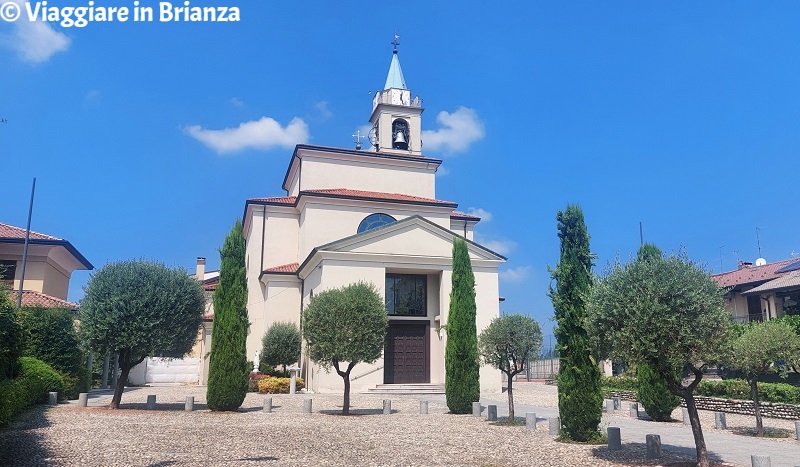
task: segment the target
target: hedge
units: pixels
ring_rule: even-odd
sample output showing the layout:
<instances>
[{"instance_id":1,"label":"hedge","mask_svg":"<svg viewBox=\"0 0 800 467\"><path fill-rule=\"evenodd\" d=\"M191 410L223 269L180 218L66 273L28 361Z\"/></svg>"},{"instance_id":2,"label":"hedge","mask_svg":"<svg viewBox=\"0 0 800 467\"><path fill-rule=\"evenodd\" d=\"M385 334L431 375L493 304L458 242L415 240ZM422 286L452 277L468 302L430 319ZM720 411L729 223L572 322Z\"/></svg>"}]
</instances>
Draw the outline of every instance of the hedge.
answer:
<instances>
[{"instance_id":1,"label":"hedge","mask_svg":"<svg viewBox=\"0 0 800 467\"><path fill-rule=\"evenodd\" d=\"M267 377L258 380L258 392L262 394L278 394L280 393L285 394L290 392L290 378L280 377ZM304 382L302 378L296 377L296 390L300 390L304 388Z\"/></svg>"},{"instance_id":2,"label":"hedge","mask_svg":"<svg viewBox=\"0 0 800 467\"><path fill-rule=\"evenodd\" d=\"M719 381L701 381L696 391L696 395L729 399L752 400L751 388L745 380L737 379L730 379ZM800 388L784 383L764 383L758 382L759 400L763 402L786 403L791 404L800 404Z\"/></svg>"},{"instance_id":3,"label":"hedge","mask_svg":"<svg viewBox=\"0 0 800 467\"><path fill-rule=\"evenodd\" d=\"M602 390L614 390L633 391L637 391L639 387L636 378L628 377L617 377L601 376L601 386Z\"/></svg>"},{"instance_id":4,"label":"hedge","mask_svg":"<svg viewBox=\"0 0 800 467\"><path fill-rule=\"evenodd\" d=\"M30 357L21 357L19 361L20 373L18 377L12 380L6 380L0 381L0 426L4 426L16 415L29 407L47 400L49 392L54 391L63 392L64 385L63 378L58 373L45 363Z\"/></svg>"}]
</instances>

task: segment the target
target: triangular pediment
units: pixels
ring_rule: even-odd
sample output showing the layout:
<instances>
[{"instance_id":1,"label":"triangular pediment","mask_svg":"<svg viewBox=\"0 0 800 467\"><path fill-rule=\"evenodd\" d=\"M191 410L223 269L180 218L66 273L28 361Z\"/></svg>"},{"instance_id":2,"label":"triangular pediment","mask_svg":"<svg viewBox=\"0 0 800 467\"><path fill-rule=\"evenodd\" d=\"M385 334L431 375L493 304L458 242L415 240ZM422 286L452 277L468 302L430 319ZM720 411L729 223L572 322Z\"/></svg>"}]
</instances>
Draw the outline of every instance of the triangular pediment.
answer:
<instances>
[{"instance_id":1,"label":"triangular pediment","mask_svg":"<svg viewBox=\"0 0 800 467\"><path fill-rule=\"evenodd\" d=\"M439 257L448 258L452 256L452 247L454 238L462 238L453 232L419 216L413 216L385 226L318 247L317 251L328 251L409 256ZM504 257L474 242L467 240L469 255L472 260L486 260L505 261Z\"/></svg>"}]
</instances>

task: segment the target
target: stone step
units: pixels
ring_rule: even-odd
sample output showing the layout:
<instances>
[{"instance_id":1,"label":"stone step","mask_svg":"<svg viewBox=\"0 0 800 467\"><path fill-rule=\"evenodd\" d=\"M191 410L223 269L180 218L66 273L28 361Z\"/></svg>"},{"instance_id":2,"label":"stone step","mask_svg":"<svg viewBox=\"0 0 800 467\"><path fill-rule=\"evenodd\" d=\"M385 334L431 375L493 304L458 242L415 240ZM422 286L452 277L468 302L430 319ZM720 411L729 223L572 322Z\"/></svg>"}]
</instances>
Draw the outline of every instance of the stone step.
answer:
<instances>
[{"instance_id":1,"label":"stone step","mask_svg":"<svg viewBox=\"0 0 800 467\"><path fill-rule=\"evenodd\" d=\"M380 384L373 388L368 388L368 393L373 394L445 394L445 389L443 384L428 384L423 383L419 384Z\"/></svg>"}]
</instances>

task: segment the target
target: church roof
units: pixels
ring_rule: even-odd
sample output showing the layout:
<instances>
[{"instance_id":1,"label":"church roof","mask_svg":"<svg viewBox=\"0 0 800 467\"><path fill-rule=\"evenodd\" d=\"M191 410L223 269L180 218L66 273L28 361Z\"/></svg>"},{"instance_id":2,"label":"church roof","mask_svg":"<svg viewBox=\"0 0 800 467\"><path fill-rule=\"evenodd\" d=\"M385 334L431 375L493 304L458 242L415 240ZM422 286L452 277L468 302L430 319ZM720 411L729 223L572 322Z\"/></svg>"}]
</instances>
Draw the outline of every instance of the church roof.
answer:
<instances>
[{"instance_id":1,"label":"church roof","mask_svg":"<svg viewBox=\"0 0 800 467\"><path fill-rule=\"evenodd\" d=\"M89 270L93 269L93 265L68 241L60 238L32 231L31 230L29 238L29 244L36 245L63 246L77 261L83 265L84 269ZM0 223L0 243L9 243L24 244L25 238L25 229L4 223Z\"/></svg>"},{"instance_id":2,"label":"church roof","mask_svg":"<svg viewBox=\"0 0 800 467\"><path fill-rule=\"evenodd\" d=\"M407 89L406 85L400 65L397 51L395 50L392 56L392 58L384 89L387 90L392 88L401 89Z\"/></svg>"},{"instance_id":3,"label":"church roof","mask_svg":"<svg viewBox=\"0 0 800 467\"><path fill-rule=\"evenodd\" d=\"M453 202L409 195L397 193L389 193L347 189L345 188L335 188L331 189L322 189L301 191L299 196L288 196L265 198L252 198L247 201L248 204L296 205L298 197L309 196L354 199L359 199L375 201L384 201L413 204L436 205L455 207L458 205Z\"/></svg>"},{"instance_id":4,"label":"church roof","mask_svg":"<svg viewBox=\"0 0 800 467\"><path fill-rule=\"evenodd\" d=\"M0 223L0 240L5 239L24 239L26 230L18 227L3 223ZM64 240L59 238L32 231L31 230L29 238L32 240L52 240L57 241Z\"/></svg>"},{"instance_id":5,"label":"church roof","mask_svg":"<svg viewBox=\"0 0 800 467\"><path fill-rule=\"evenodd\" d=\"M296 263L291 263L273 267L267 268L262 271L262 274L295 274L299 268L299 264L295 262Z\"/></svg>"},{"instance_id":6,"label":"church roof","mask_svg":"<svg viewBox=\"0 0 800 467\"><path fill-rule=\"evenodd\" d=\"M452 219L458 219L465 220L480 221L481 219L480 217L460 212L456 211L452 211L450 215L451 220Z\"/></svg>"}]
</instances>

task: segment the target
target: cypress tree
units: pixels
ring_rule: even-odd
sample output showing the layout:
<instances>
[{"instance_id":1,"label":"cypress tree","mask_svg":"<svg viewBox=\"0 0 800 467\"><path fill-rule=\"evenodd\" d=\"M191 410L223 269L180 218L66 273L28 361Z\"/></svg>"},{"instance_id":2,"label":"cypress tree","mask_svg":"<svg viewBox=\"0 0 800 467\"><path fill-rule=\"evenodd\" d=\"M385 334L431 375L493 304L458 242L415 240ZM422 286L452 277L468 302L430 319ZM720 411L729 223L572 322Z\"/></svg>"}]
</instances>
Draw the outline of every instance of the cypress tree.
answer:
<instances>
[{"instance_id":1,"label":"cypress tree","mask_svg":"<svg viewBox=\"0 0 800 467\"><path fill-rule=\"evenodd\" d=\"M466 243L463 239L455 239L453 249L452 286L447 326L447 340L445 356L446 379L445 384L447 405L452 413L462 414L471 412L473 402L479 401L480 394L478 349L476 321L475 282Z\"/></svg>"},{"instance_id":2,"label":"cypress tree","mask_svg":"<svg viewBox=\"0 0 800 467\"><path fill-rule=\"evenodd\" d=\"M240 407L246 395L248 387L248 379L246 349L247 319L247 289L245 263L245 243L242 223L238 218L231 231L227 236L220 252L221 263L219 284L213 296L214 308L213 331L209 367L209 374L207 392L207 404L212 411L235 411Z\"/></svg>"},{"instance_id":3,"label":"cypress tree","mask_svg":"<svg viewBox=\"0 0 800 467\"><path fill-rule=\"evenodd\" d=\"M556 283L556 289L551 287L549 295L553 303L557 325L555 332L560 358L560 367L558 377L559 411L562 425L561 436L568 439L584 442L599 436L598 426L602 415L602 394L600 386L600 373L596 359L592 356L587 332L583 325L586 303L586 296L591 287L591 269L593 264L589 247L589 237L581 208L576 205L568 205L565 211L559 211L557 217L560 243L560 261L551 274Z\"/></svg>"}]
</instances>

